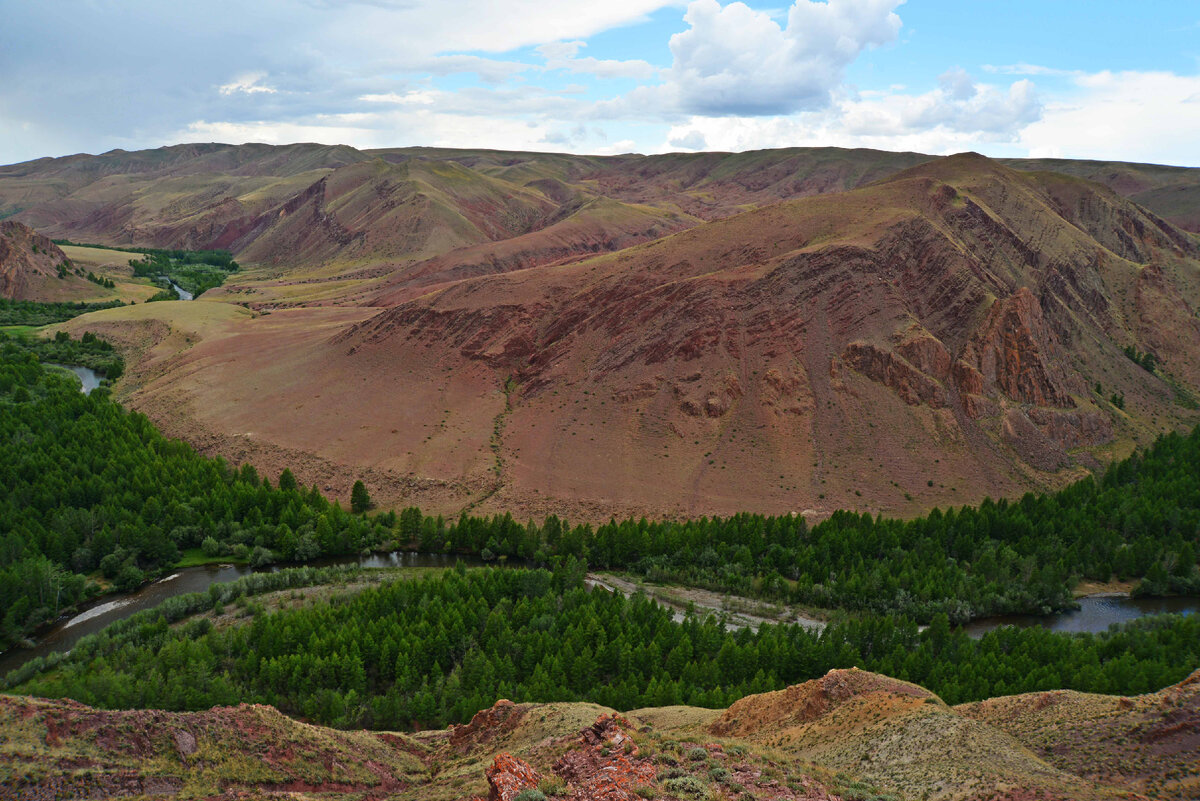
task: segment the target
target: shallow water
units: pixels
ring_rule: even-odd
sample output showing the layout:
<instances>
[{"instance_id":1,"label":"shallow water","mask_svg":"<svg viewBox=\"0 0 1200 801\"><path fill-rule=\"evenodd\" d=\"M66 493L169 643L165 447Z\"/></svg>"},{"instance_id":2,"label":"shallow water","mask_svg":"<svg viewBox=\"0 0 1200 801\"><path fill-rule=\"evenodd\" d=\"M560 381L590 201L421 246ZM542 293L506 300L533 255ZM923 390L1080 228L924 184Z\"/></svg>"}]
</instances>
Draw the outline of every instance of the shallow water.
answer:
<instances>
[{"instance_id":1,"label":"shallow water","mask_svg":"<svg viewBox=\"0 0 1200 801\"><path fill-rule=\"evenodd\" d=\"M91 391L99 387L102 377L93 370L87 367L55 364L47 363L47 366L59 367L70 371L76 375L81 381L81 391L87 396Z\"/></svg>"},{"instance_id":2,"label":"shallow water","mask_svg":"<svg viewBox=\"0 0 1200 801\"><path fill-rule=\"evenodd\" d=\"M1022 627L1038 625L1053 631L1069 633L1088 632L1094 633L1106 631L1110 625L1127 622L1148 615L1168 613L1193 614L1200 610L1200 598L1190 597L1150 598L1133 598L1126 596L1091 596L1078 599L1080 609L1048 616L1016 615L979 619L968 624L963 628L973 637L980 637L988 631L1007 625Z\"/></svg>"},{"instance_id":3,"label":"shallow water","mask_svg":"<svg viewBox=\"0 0 1200 801\"><path fill-rule=\"evenodd\" d=\"M169 277L164 275L160 277L167 281L174 289L178 295L180 300L186 301L190 301L194 299L193 294L183 289L178 285L169 279Z\"/></svg>"}]
</instances>

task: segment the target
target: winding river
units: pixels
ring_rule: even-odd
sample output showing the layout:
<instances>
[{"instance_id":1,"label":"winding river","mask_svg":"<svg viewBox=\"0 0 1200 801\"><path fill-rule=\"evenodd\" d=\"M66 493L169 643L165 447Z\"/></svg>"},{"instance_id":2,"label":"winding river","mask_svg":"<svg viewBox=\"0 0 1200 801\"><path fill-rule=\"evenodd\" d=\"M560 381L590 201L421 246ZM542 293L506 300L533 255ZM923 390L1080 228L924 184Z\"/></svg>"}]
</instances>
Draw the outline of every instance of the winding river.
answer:
<instances>
[{"instance_id":1,"label":"winding river","mask_svg":"<svg viewBox=\"0 0 1200 801\"><path fill-rule=\"evenodd\" d=\"M180 300L186 301L190 301L194 299L193 294L183 289L175 283L167 276L164 275L159 278L168 282L174 289Z\"/></svg>"},{"instance_id":2,"label":"winding river","mask_svg":"<svg viewBox=\"0 0 1200 801\"><path fill-rule=\"evenodd\" d=\"M75 374L81 380L81 390L83 394L88 395L95 389L99 387L102 379L100 375L90 368L80 366L66 365L47 363L46 366L55 367L69 371Z\"/></svg>"},{"instance_id":3,"label":"winding river","mask_svg":"<svg viewBox=\"0 0 1200 801\"><path fill-rule=\"evenodd\" d=\"M69 650L84 636L98 632L108 625L143 610L151 608L174 596L205 591L210 585L232 581L255 572L250 566L225 564L179 568L166 577L143 587L134 593L106 595L91 606L42 632L32 648L16 647L0 654L0 677L36 657ZM397 551L357 557L319 559L308 563L313 566L352 565L372 569L395 567L437 568L452 567L460 561L469 566L482 565L481 561L470 557ZM262 569L272 573L280 568L273 566Z\"/></svg>"},{"instance_id":4,"label":"winding river","mask_svg":"<svg viewBox=\"0 0 1200 801\"><path fill-rule=\"evenodd\" d=\"M225 564L181 568L164 578L129 594L106 595L89 607L43 632L33 647L12 649L0 655L0 677L36 657L68 650L84 636L98 632L111 623L157 605L166 599L182 594L206 591L209 585L232 581L255 571L248 566ZM1148 615L1165 613L1194 614L1200 611L1200 597L1134 598L1122 595L1098 595L1078 599L1080 609L1048 616L1017 615L976 620L964 627L973 638L1003 626L1042 626L1055 632L1102 632L1113 624L1126 622ZM479 559L454 555L394 551L357 557L319 559L309 563L314 566L353 565L369 569L405 567L412 568L450 568L460 561L469 566L483 565ZM279 567L263 568L273 572Z\"/></svg>"}]
</instances>

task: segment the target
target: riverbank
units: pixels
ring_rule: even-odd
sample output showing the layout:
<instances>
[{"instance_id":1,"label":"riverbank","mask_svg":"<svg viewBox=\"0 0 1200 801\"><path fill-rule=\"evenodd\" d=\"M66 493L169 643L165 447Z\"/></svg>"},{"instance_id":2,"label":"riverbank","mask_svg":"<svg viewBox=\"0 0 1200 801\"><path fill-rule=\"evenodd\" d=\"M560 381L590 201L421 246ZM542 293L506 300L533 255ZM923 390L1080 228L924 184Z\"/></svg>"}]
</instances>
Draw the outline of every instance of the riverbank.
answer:
<instances>
[{"instance_id":1,"label":"riverbank","mask_svg":"<svg viewBox=\"0 0 1200 801\"><path fill-rule=\"evenodd\" d=\"M484 566L484 562L476 557L461 555L432 554L394 550L355 556L327 557L305 563L275 564L255 569L246 563L235 563L227 557L217 557L214 562L187 567L166 567L131 593L103 592L92 596L37 630L21 644L0 653L0 677L36 658L70 650L82 637L98 632L107 626L180 595L207 591L213 584L224 584L257 573L274 573L290 568L356 567L368 570L407 569L449 569L461 562L472 567Z\"/></svg>"},{"instance_id":2,"label":"riverbank","mask_svg":"<svg viewBox=\"0 0 1200 801\"><path fill-rule=\"evenodd\" d=\"M794 624L819 633L827 624L825 620L818 619L813 611L784 605L774 605L738 596L718 593L704 589L679 585L658 585L611 573L588 573L587 580L588 586L597 586L629 596L642 592L661 606L672 610L676 621L681 623L690 609L702 613L709 612L725 618L727 628L735 629L746 628L756 632L762 624Z\"/></svg>"},{"instance_id":3,"label":"riverbank","mask_svg":"<svg viewBox=\"0 0 1200 801\"><path fill-rule=\"evenodd\" d=\"M1130 597L1134 588L1138 586L1140 580L1123 580L1113 579L1107 582L1091 581L1087 580L1079 582L1073 590L1073 597L1077 599L1088 597Z\"/></svg>"}]
</instances>

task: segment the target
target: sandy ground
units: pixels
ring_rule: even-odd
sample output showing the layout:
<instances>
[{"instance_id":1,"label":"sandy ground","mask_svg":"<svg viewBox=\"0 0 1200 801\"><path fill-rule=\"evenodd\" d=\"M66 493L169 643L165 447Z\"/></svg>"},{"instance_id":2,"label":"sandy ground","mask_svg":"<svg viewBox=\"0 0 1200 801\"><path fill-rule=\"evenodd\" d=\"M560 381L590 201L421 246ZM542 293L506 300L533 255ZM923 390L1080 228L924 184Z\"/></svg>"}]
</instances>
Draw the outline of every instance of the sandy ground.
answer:
<instances>
[{"instance_id":1,"label":"sandy ground","mask_svg":"<svg viewBox=\"0 0 1200 801\"><path fill-rule=\"evenodd\" d=\"M642 591L661 606L673 611L676 622L682 622L686 616L687 605L691 603L698 612L709 611L726 617L726 627L732 629L748 628L754 632L763 624L794 624L819 633L827 623L801 613L793 607L778 607L738 596L726 595L698 588L649 584L609 573L590 573L587 578L588 586L597 586L629 596Z\"/></svg>"}]
</instances>

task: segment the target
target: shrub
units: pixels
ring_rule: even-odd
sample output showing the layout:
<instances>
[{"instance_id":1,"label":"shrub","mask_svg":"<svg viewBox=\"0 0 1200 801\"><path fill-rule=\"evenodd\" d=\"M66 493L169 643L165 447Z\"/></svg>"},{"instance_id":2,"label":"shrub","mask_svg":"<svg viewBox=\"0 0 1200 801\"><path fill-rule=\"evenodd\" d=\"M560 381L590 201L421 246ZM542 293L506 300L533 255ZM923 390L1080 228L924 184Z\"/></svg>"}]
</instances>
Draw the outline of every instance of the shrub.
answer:
<instances>
[{"instance_id":1,"label":"shrub","mask_svg":"<svg viewBox=\"0 0 1200 801\"><path fill-rule=\"evenodd\" d=\"M695 777L690 775L676 778L667 779L663 784L665 790L670 793L692 799L705 799L709 797L708 787Z\"/></svg>"},{"instance_id":2,"label":"shrub","mask_svg":"<svg viewBox=\"0 0 1200 801\"><path fill-rule=\"evenodd\" d=\"M696 747L688 750L688 758L692 761L699 761L707 759L708 755L708 751L702 747Z\"/></svg>"},{"instance_id":3,"label":"shrub","mask_svg":"<svg viewBox=\"0 0 1200 801\"><path fill-rule=\"evenodd\" d=\"M536 788L528 788L519 792L513 801L546 801L546 795L540 790Z\"/></svg>"}]
</instances>

